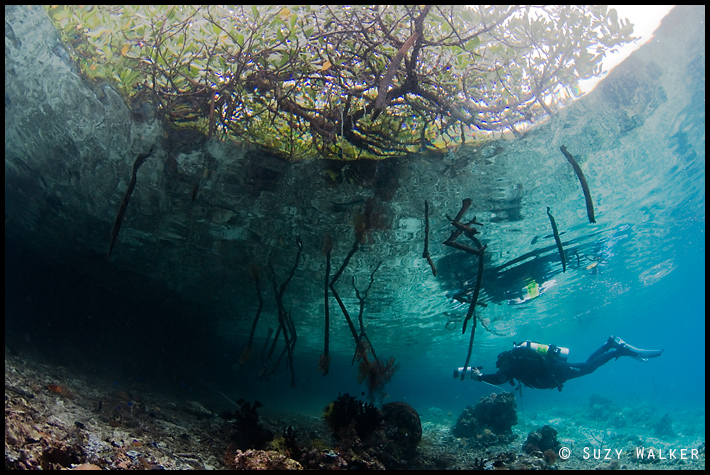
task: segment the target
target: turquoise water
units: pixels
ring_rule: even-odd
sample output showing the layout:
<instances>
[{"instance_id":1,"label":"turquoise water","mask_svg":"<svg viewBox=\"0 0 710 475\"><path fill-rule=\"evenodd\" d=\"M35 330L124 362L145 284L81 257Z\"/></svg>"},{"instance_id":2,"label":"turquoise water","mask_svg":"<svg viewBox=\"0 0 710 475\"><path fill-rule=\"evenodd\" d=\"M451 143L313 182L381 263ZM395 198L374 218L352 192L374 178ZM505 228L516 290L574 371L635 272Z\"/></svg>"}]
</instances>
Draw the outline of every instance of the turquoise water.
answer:
<instances>
[{"instance_id":1,"label":"turquoise water","mask_svg":"<svg viewBox=\"0 0 710 475\"><path fill-rule=\"evenodd\" d=\"M600 212L597 225L583 224L569 233L593 234L576 247L598 265L588 270L589 260L577 265L575 257L568 257L569 270L563 275L554 249L521 272L510 272L510 279L500 278L496 285L508 285L511 301L532 278L557 280L556 284L540 296L521 304L497 303L479 311L479 317L495 320L494 328L506 336L495 336L478 327L472 364L482 364L485 370L494 370L496 354L512 347L513 342L527 339L571 348L569 361L583 361L612 333L641 348L665 349L663 356L645 363L623 358L609 363L591 375L567 382L563 390L524 390L525 404L529 409L585 402L591 393L600 393L622 404L646 402L670 411L678 407L705 407L705 316L704 173L699 173L704 157L676 154L677 164L665 162L673 150L663 153L638 154L636 165L640 169L626 171L630 175L654 177L629 190L639 201L619 199L627 204L619 209ZM483 384L452 379L453 369L464 364L468 338L460 334L460 321L455 331L445 329L445 320L440 319L429 329L410 335L379 351L394 355L402 366L386 390L391 400L404 400L419 408L435 407L455 413L495 389ZM297 368L300 386L291 399L295 406L302 404L316 410L329 400L334 390L358 394L363 389L355 384L349 353L332 362L333 373L324 378L307 366ZM455 310L455 302L448 300L452 312L466 313L467 305ZM494 292L484 283L483 298ZM273 389L284 382L275 381L268 384ZM372 332L373 341L377 342L378 332ZM270 397L266 389L261 397Z\"/></svg>"},{"instance_id":2,"label":"turquoise water","mask_svg":"<svg viewBox=\"0 0 710 475\"><path fill-rule=\"evenodd\" d=\"M484 395L514 387L495 388L479 382L453 379L453 371L464 364L470 335L461 333L461 320L468 308L450 297L475 277L475 260L440 244L452 230L446 215L455 216L462 199L473 198L471 212L484 224L478 237L487 247L478 317L492 332L478 324L470 363L493 372L497 355L526 339L570 348L569 361L583 361L613 334L640 348L665 349L662 356L644 363L628 358L611 361L592 374L566 382L562 391L525 389L515 392L523 418L548 419L560 408L584 413L591 395L596 393L645 416L671 414L679 431L705 431L705 131L704 40L692 43L699 49L675 64L681 34L675 31L660 38L655 47L640 50L623 73L519 139L496 142L489 151L456 150L435 159L456 171L451 174L432 173L431 157L414 157L392 200L392 229L374 233L353 260L339 288L353 317L358 310L349 281L354 275L362 288L377 262L383 260L364 310L368 334L381 358L395 357L400 367L376 402L407 401L424 417L438 413L457 415ZM271 289L255 342L252 363L237 365L257 306L252 281L234 288L228 314L190 295L190 308L140 273L92 260L87 250L60 239L38 251L26 243L53 230L44 224L70 221L77 208L65 212L59 197L45 197L56 213L28 220L38 225L21 227L22 215L6 218L6 346L104 378L117 385L145 384L179 399L201 399L214 411L231 408L227 399L260 400L266 408L317 414L341 393L366 397L364 386L357 384L352 339L341 313L331 298L331 373L324 377L316 368L323 344L322 257L319 238L330 229L318 222L302 233L312 232L303 269L298 272L286 296L300 335L294 357L296 388L290 388L291 376L284 364L268 378L260 377L259 355L267 328L277 325ZM577 158L590 184L597 223L589 224L580 185L558 148L564 144ZM421 256L423 236L422 204L426 198L432 205L430 250L440 272L435 279ZM564 274L545 210L549 206L556 219L567 258ZM336 269L352 242L350 234L340 235L332 263ZM21 189L24 183L8 181L6 160L6 190ZM670 65L655 77L651 62ZM527 287L545 291L525 301ZM140 263L147 268L166 264L157 260ZM10 203L8 209L22 210L24 203ZM630 70L649 82L639 85ZM332 201L345 202L335 189ZM208 269L194 281L210 277ZM273 245L276 256L284 246Z\"/></svg>"},{"instance_id":3,"label":"turquoise water","mask_svg":"<svg viewBox=\"0 0 710 475\"><path fill-rule=\"evenodd\" d=\"M583 361L613 333L640 348L665 349L663 356L645 363L626 358L610 362L592 374L566 383L563 391L523 389L524 407L530 411L570 405L583 411L591 394L599 393L623 406L649 405L657 412L702 409L704 427L705 381L705 153L704 79L701 66L690 59L687 72L666 71L661 88L640 87L633 94L648 94L647 106L657 108L640 127L628 131L618 125L615 113L602 107L614 90L603 83L597 90L521 140L505 143L506 152L487 165L472 166L470 181L439 205L439 219L432 219L432 243L441 243L451 230L442 214L455 215L461 198L474 197L474 213L483 224L479 240L488 245L481 300L489 305L476 313L495 334L478 327L471 362L493 372L497 354L510 348L513 343L529 339L570 348L570 361ZM434 407L455 414L495 389L482 383L452 379L453 369L464 364L469 334L461 335L461 319L468 307L446 297L465 280L475 278L475 260L431 246L440 274L434 280L424 260L400 261L401 279L375 284L367 309L374 316L367 330L381 357L394 356L401 365L382 400L405 400L422 412ZM338 392L361 393L364 389L356 384L345 323L331 302L332 333L348 344L336 349L330 375L324 378L314 369L319 351L304 352L297 363L298 389L287 397L287 405L318 412ZM588 224L580 185L558 149L563 142L579 160L589 182L596 211L596 224ZM563 273L544 209L550 205L560 230L568 262L567 272ZM255 395L283 403L283 380L256 384ZM379 254L375 246L364 250L357 279L363 283ZM641 51L630 60L661 60L672 53L673 40L666 49ZM519 198L520 209L514 215L508 210L492 210L500 199ZM546 289L540 296L518 304L530 283ZM321 343L321 326L302 337L316 347ZM415 257L423 235L420 229L410 239ZM405 196L427 198L414 182ZM488 198L480 198L484 188Z\"/></svg>"}]
</instances>

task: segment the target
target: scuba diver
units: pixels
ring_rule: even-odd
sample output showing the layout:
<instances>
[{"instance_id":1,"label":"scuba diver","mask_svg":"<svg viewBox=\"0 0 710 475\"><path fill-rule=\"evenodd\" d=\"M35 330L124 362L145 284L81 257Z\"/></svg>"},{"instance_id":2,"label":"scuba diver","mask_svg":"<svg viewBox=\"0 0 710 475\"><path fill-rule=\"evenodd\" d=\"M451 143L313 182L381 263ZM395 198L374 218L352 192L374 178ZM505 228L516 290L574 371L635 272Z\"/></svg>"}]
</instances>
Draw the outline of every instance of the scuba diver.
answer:
<instances>
[{"instance_id":1,"label":"scuba diver","mask_svg":"<svg viewBox=\"0 0 710 475\"><path fill-rule=\"evenodd\" d=\"M645 350L636 348L626 343L618 337L610 336L605 344L590 355L586 362L578 363L570 363L566 361L570 349L555 346L539 344L528 340L520 345L516 345L513 349L499 354L496 364L498 372L490 374L482 374L479 367L460 368L454 371L454 378L458 377L460 373L470 373L472 378L489 384L498 385L508 382L513 386L516 379L527 386L539 389L549 389L556 388L561 392L563 383L568 380L589 374L613 358L628 356L644 361L651 358L660 356L663 350Z\"/></svg>"}]
</instances>

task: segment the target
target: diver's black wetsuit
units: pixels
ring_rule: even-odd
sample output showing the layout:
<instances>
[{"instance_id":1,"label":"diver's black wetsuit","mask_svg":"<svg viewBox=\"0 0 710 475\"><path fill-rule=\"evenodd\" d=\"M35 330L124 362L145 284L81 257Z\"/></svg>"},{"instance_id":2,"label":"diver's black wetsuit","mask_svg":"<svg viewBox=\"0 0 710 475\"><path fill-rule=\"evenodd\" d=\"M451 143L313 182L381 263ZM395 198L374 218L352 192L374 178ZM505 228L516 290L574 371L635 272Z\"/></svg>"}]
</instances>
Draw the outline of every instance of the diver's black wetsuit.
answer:
<instances>
[{"instance_id":1,"label":"diver's black wetsuit","mask_svg":"<svg viewBox=\"0 0 710 475\"><path fill-rule=\"evenodd\" d=\"M550 352L545 356L528 347L518 347L500 354L497 362L498 372L491 374L483 374L477 378L484 382L497 385L502 384L507 381L513 384L515 379L528 386L539 389L548 389L557 388L561 391L563 383L571 379L589 374L613 358L617 358L622 356L647 357L659 356L662 351L645 350L638 350L632 347L622 347L611 338L604 345L591 354L586 362L576 363L569 363L558 358ZM638 354L642 351L648 354Z\"/></svg>"}]
</instances>

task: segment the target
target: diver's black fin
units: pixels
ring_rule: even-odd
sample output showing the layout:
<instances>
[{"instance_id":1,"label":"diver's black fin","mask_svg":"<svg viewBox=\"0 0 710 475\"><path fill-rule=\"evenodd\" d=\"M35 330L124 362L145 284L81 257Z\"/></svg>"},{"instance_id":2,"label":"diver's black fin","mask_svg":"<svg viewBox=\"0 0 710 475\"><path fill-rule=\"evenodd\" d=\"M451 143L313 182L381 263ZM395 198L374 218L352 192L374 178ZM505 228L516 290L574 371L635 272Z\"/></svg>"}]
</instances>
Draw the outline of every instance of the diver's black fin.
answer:
<instances>
[{"instance_id":1,"label":"diver's black fin","mask_svg":"<svg viewBox=\"0 0 710 475\"><path fill-rule=\"evenodd\" d=\"M649 358L657 357L661 355L664 350L651 350L639 349L626 343L620 338L611 336L608 341L611 346L620 350L627 355L645 362Z\"/></svg>"}]
</instances>

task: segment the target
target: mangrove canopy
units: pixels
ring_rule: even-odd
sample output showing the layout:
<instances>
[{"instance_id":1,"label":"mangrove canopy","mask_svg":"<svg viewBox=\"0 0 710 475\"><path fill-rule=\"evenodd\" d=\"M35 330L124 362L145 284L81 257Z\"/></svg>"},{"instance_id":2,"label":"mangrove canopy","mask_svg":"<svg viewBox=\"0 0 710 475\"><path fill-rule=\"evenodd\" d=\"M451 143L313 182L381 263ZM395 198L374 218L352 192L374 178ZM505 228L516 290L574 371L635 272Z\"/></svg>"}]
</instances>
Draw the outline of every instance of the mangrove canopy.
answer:
<instances>
[{"instance_id":1,"label":"mangrove canopy","mask_svg":"<svg viewBox=\"0 0 710 475\"><path fill-rule=\"evenodd\" d=\"M425 149L447 149L482 136L481 132L518 132L524 127L541 119L578 96L577 81L600 74L604 53L632 40L632 25L604 6L304 6L50 6L46 9L60 31L84 77L112 81L135 109L151 105L171 126L196 128L211 136L254 144L291 160L312 157L352 159L399 156Z\"/></svg>"}]
</instances>

